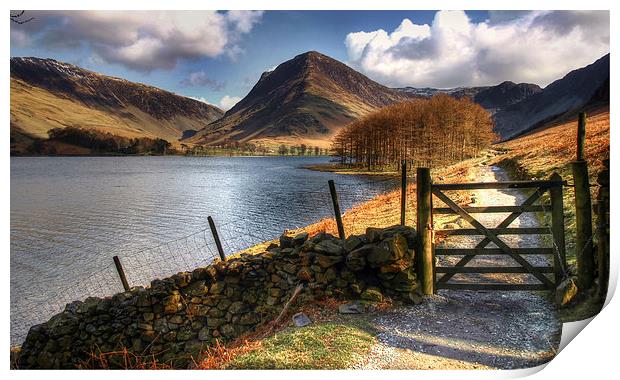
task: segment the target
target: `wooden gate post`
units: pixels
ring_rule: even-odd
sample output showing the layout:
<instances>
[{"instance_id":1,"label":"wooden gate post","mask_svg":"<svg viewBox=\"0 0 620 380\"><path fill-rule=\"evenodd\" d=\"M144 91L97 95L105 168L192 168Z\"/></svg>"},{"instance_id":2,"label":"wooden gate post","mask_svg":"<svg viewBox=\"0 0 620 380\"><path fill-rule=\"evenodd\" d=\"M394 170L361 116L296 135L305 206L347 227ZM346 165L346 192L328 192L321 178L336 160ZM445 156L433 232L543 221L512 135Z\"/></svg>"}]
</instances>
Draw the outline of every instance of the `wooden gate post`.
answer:
<instances>
[{"instance_id":1,"label":"wooden gate post","mask_svg":"<svg viewBox=\"0 0 620 380\"><path fill-rule=\"evenodd\" d=\"M599 263L598 268L599 287L598 292L598 296L603 301L606 297L609 280L610 263L609 218L610 213L609 194L610 177L609 176L609 160L605 160L604 163L605 168L599 173L598 177L599 191L597 197L597 234L598 242L597 255Z\"/></svg>"},{"instance_id":2,"label":"wooden gate post","mask_svg":"<svg viewBox=\"0 0 620 380\"><path fill-rule=\"evenodd\" d=\"M406 223L406 204L407 182L407 161L402 159L401 168L401 216L400 223L403 227Z\"/></svg>"},{"instance_id":3,"label":"wooden gate post","mask_svg":"<svg viewBox=\"0 0 620 380\"><path fill-rule=\"evenodd\" d=\"M554 257L554 264L555 282L556 286L559 285L563 278L563 273L562 268L566 268L565 243L564 215L563 202L563 192L562 185L550 187L552 229L554 244L557 253ZM552 181L562 182L562 178L559 174L554 172L549 179Z\"/></svg>"},{"instance_id":4,"label":"wooden gate post","mask_svg":"<svg viewBox=\"0 0 620 380\"><path fill-rule=\"evenodd\" d=\"M342 219L342 215L340 210L338 196L335 188L335 184L333 180L328 181L334 211L339 237L340 239L345 240L346 238L343 225Z\"/></svg>"},{"instance_id":5,"label":"wooden gate post","mask_svg":"<svg viewBox=\"0 0 620 380\"><path fill-rule=\"evenodd\" d=\"M418 168L416 175L417 201L417 229L419 245L419 250L418 254L420 257L418 262L422 285L422 290L425 295L430 295L435 293L435 258L433 246L432 225L432 188L430 170L429 168Z\"/></svg>"},{"instance_id":6,"label":"wooden gate post","mask_svg":"<svg viewBox=\"0 0 620 380\"><path fill-rule=\"evenodd\" d=\"M584 290L588 289L592 286L594 278L594 264L592 234L592 211L589 180L587 163L584 158L585 134L586 121L585 120L585 113L581 112L579 116L577 135L577 160L572 163L573 178L575 189L575 208L576 230L576 253L578 277L578 285L580 290Z\"/></svg>"}]
</instances>

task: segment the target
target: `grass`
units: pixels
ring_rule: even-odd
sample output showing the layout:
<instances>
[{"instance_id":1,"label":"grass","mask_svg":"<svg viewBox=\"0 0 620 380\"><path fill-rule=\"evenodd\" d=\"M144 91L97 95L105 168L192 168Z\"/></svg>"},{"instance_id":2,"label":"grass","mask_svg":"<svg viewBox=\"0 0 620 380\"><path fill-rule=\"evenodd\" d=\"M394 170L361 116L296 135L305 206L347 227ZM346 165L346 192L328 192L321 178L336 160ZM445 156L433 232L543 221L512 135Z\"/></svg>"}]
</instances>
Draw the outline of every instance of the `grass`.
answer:
<instances>
[{"instance_id":1,"label":"grass","mask_svg":"<svg viewBox=\"0 0 620 380\"><path fill-rule=\"evenodd\" d=\"M375 340L367 327L349 323L339 322L324 322L300 328L290 327L262 341L260 349L256 349L236 357L224 367L230 369L345 369L368 353Z\"/></svg>"},{"instance_id":2,"label":"grass","mask_svg":"<svg viewBox=\"0 0 620 380\"><path fill-rule=\"evenodd\" d=\"M522 179L546 179L555 171L571 184L573 181L570 163L576 158L576 138L577 120L574 118L569 121L546 127L519 138L501 144L497 147L506 153L495 159L495 163L505 168L514 175ZM588 163L590 184L594 186L597 182L597 175L604 168L603 160L608 159L610 155L610 117L608 108L591 113L587 118L586 127L585 158ZM582 320L597 314L603 306L603 300L582 293L569 307L563 308L558 311L558 318L563 322ZM574 190L570 187L564 187L564 195L566 247L566 258L569 265L576 265L576 248L575 235L576 227ZM591 187L592 200L596 199L597 187ZM542 200L548 203L548 193Z\"/></svg>"},{"instance_id":3,"label":"grass","mask_svg":"<svg viewBox=\"0 0 620 380\"><path fill-rule=\"evenodd\" d=\"M347 236L364 234L368 227L383 228L400 224L400 188L379 195L346 211L342 217L344 229ZM481 156L444 167L436 169L432 171L433 178L444 183L465 182L474 180L470 170L488 159L484 152ZM324 232L337 236L338 232L336 223L334 218L325 218L317 222L304 227L288 231L291 234L306 232L311 236ZM410 183L407 190L407 203L405 223L409 226L416 226L416 185ZM265 251L271 243L278 243L278 238L270 241L260 243L232 255L229 257L237 257L242 254L257 254ZM460 204L469 203L469 192L459 191L450 195ZM459 217L452 215L437 215L434 219L435 224L439 226ZM442 206L441 202L437 200L435 206ZM413 178L408 181L413 182Z\"/></svg>"},{"instance_id":4,"label":"grass","mask_svg":"<svg viewBox=\"0 0 620 380\"><path fill-rule=\"evenodd\" d=\"M28 135L38 138L47 138L47 131L53 128L71 126L96 129L102 131L131 138L138 137L164 138L176 146L181 135L181 131L187 129L201 129L204 125L204 120L191 119L184 116L179 116L169 120L159 120L133 106L128 106L121 109L89 107L79 101L55 94L43 88L30 85L18 79L11 78L10 101L11 130L18 130Z\"/></svg>"},{"instance_id":5,"label":"grass","mask_svg":"<svg viewBox=\"0 0 620 380\"><path fill-rule=\"evenodd\" d=\"M553 172L560 174L564 180L573 183L572 172L570 164L576 157L576 130L577 122L576 118L566 122L541 129L519 138L497 145L505 154L496 157L491 163L499 165L508 170L512 175L521 179L548 179ZM590 184L594 186L598 174L603 168L603 160L609 158L610 152L610 126L609 109L590 114L587 119L585 153L589 169ZM571 187L564 187L565 226L567 251L567 261L569 265L574 264L576 255L575 248L575 224L574 191ZM597 187L591 187L592 199L596 198Z\"/></svg>"},{"instance_id":6,"label":"grass","mask_svg":"<svg viewBox=\"0 0 620 380\"><path fill-rule=\"evenodd\" d=\"M109 369L113 368L132 369L139 369L143 370L148 369L172 369L173 367L169 364L159 362L153 355L138 355L125 348L123 348L117 351L105 352L91 352L89 359L79 362L76 367L78 369Z\"/></svg>"},{"instance_id":7,"label":"grass","mask_svg":"<svg viewBox=\"0 0 620 380\"><path fill-rule=\"evenodd\" d=\"M303 168L315 171L324 172L330 172L336 174L346 174L361 175L384 176L388 177L391 176L395 177L400 176L400 172L396 171L366 171L362 170L358 167L353 167L348 165L344 165L337 163L330 163L326 164L321 164L307 165L303 166Z\"/></svg>"},{"instance_id":8,"label":"grass","mask_svg":"<svg viewBox=\"0 0 620 380\"><path fill-rule=\"evenodd\" d=\"M203 353L192 368L199 369L300 369L304 368L321 369L346 368L369 351L375 340L376 332L368 322L367 315L343 315L338 312L339 303L343 303L332 298L326 298L308 303L293 306L277 324L273 321L262 325L227 344L218 343ZM293 327L291 316L297 312L304 312L311 320L313 324L302 328ZM391 302L387 300L376 305L378 310L386 310L391 307Z\"/></svg>"},{"instance_id":9,"label":"grass","mask_svg":"<svg viewBox=\"0 0 620 380\"><path fill-rule=\"evenodd\" d=\"M342 217L346 236L363 234L369 226L381 228L400 224L400 207L401 195L400 188L392 191L379 195L346 211ZM444 183L451 183L471 180L470 169L484 161L484 155L475 158L437 169L432 172L433 178ZM337 234L337 227L334 218L327 218L293 232L305 231L312 235L322 232ZM416 220L416 187L414 182L407 187L407 205L405 223L409 226L415 226ZM469 202L469 195L465 192L455 192L454 199L460 204ZM445 223L450 217L439 216L434 219L437 224Z\"/></svg>"}]
</instances>

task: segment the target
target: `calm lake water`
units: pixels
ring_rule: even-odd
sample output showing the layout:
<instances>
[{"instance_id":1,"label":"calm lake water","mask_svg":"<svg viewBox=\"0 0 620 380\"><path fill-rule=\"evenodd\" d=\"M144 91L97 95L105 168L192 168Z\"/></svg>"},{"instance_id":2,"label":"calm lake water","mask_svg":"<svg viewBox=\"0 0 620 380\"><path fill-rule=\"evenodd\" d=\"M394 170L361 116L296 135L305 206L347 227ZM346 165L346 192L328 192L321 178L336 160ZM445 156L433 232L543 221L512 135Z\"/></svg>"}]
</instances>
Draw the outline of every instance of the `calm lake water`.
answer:
<instances>
[{"instance_id":1,"label":"calm lake water","mask_svg":"<svg viewBox=\"0 0 620 380\"><path fill-rule=\"evenodd\" d=\"M318 172L300 168L304 165L328 162L328 158L319 157L11 157L11 344L21 343L29 326L46 320L69 302L89 296L107 295L121 290L120 283L114 270L112 256L117 255L121 258L131 285L147 285L152 278L165 276L209 262L213 256L213 244L208 231L207 216L212 215L220 230L228 254L261 241L277 237L285 230L302 226L333 214L326 180L335 179L343 210L397 186L396 180Z\"/></svg>"}]
</instances>

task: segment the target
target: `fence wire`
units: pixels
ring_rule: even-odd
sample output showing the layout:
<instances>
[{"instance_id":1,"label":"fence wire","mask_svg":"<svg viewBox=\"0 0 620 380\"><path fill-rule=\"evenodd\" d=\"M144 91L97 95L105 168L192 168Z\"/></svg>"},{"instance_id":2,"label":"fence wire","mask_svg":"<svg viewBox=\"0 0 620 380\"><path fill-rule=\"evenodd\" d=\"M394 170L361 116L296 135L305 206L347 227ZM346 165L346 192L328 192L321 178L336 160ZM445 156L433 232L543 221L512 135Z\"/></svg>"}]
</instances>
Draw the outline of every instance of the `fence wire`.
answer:
<instances>
[{"instance_id":1,"label":"fence wire","mask_svg":"<svg viewBox=\"0 0 620 380\"><path fill-rule=\"evenodd\" d=\"M209 226L205 223L204 228L185 236L139 250L126 250L88 257L78 255L76 250L87 251L89 244L88 240L69 247L58 256L68 258L65 263L48 269L42 274L26 279L11 279L11 345L22 344L30 327L46 321L52 316L62 311L68 303L90 297L105 297L124 291L112 259L114 253L119 256L130 286L148 286L152 280L167 277L179 272L192 270L209 264L220 256ZM220 221L213 215L216 227L226 256L278 238L286 230L295 230L327 218L333 219L334 215L331 196L326 182L308 191L302 189L287 201L275 204L264 214L251 209L243 210L244 215L231 220ZM358 185L335 183L341 208L345 215L353 207L375 196L388 193L398 189L399 180L392 176L380 179L367 179L371 184L385 183L383 190L361 191ZM361 226L368 220L354 217L352 223ZM408 203L415 198L408 190ZM75 277L72 281L67 281L67 274ZM264 194L265 201L274 194ZM409 215L413 215L412 207L408 206ZM410 216L406 222L411 222Z\"/></svg>"}]
</instances>

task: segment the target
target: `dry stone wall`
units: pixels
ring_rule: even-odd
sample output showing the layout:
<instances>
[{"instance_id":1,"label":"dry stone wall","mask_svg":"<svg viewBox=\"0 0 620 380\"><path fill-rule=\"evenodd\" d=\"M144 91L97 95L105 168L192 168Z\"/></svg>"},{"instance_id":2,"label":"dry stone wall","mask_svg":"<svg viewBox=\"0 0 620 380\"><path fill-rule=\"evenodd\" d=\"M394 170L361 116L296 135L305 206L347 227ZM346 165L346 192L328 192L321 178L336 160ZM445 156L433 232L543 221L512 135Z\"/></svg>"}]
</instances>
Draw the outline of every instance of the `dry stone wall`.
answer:
<instances>
[{"instance_id":1,"label":"dry stone wall","mask_svg":"<svg viewBox=\"0 0 620 380\"><path fill-rule=\"evenodd\" d=\"M137 287L107 298L90 298L68 304L63 312L54 316L48 322L31 327L17 360L19 368L74 368L88 360L91 354L110 352L124 348L136 355L145 355L177 367L186 367L208 346L219 340L231 340L274 318L280 311L298 284L304 284L298 303L329 297L377 302L385 297L418 304L421 300L414 262L415 230L409 227L394 226L386 229L369 228L364 235L350 237L344 241L327 234L319 234L309 239L306 233L293 236L282 235L279 245L273 243L263 254L243 255L163 279L153 280L148 288ZM119 357L119 362L111 361L110 366L124 366Z\"/></svg>"}]
</instances>

